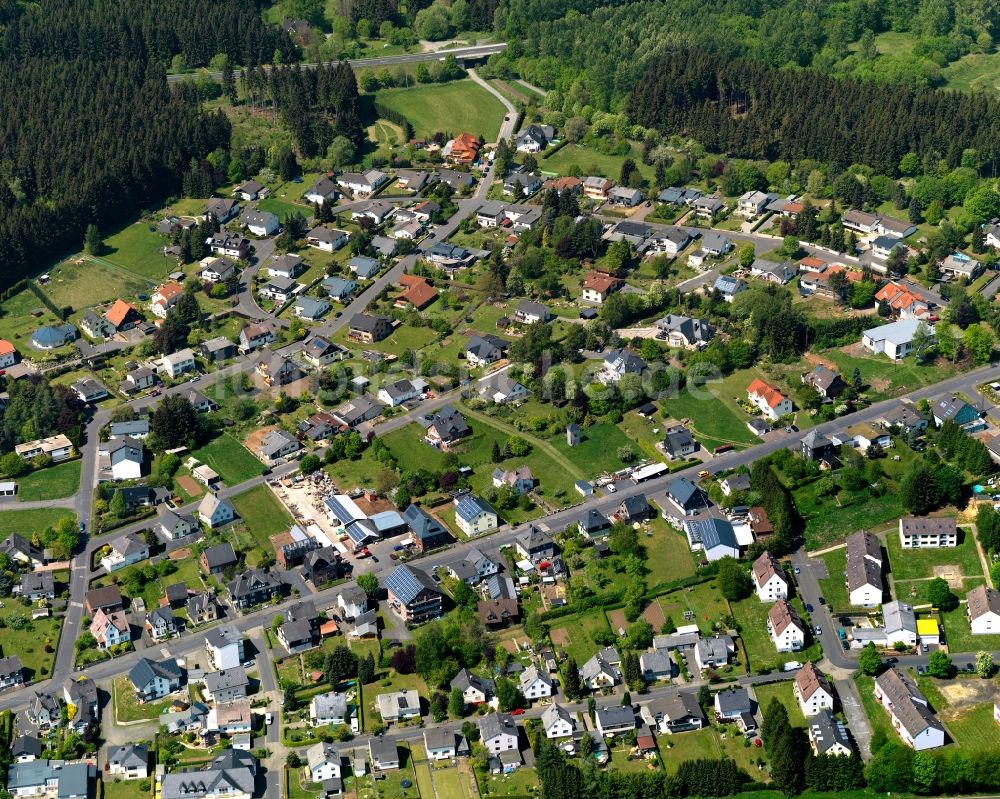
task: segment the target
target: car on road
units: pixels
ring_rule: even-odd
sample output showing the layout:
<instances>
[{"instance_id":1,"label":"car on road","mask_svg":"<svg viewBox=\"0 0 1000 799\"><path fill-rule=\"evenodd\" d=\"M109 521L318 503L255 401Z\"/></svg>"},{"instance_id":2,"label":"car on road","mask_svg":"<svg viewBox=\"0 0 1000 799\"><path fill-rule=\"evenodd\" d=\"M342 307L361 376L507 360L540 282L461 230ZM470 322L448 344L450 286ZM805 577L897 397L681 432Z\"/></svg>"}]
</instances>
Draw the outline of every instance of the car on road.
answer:
<instances>
[{"instance_id":1,"label":"car on road","mask_svg":"<svg viewBox=\"0 0 1000 799\"><path fill-rule=\"evenodd\" d=\"M917 669L917 673L918 675L922 675L926 674L927 670L925 666L918 666Z\"/></svg>"},{"instance_id":2,"label":"car on road","mask_svg":"<svg viewBox=\"0 0 1000 799\"><path fill-rule=\"evenodd\" d=\"M607 485L607 489L608 493L614 493L617 491L616 487L614 483L610 483Z\"/></svg>"},{"instance_id":3,"label":"car on road","mask_svg":"<svg viewBox=\"0 0 1000 799\"><path fill-rule=\"evenodd\" d=\"M796 575L800 574L801 570L800 567L795 566L793 570Z\"/></svg>"},{"instance_id":4,"label":"car on road","mask_svg":"<svg viewBox=\"0 0 1000 799\"><path fill-rule=\"evenodd\" d=\"M813 605L809 603L805 604L805 608L808 613L812 613L814 609Z\"/></svg>"},{"instance_id":5,"label":"car on road","mask_svg":"<svg viewBox=\"0 0 1000 799\"><path fill-rule=\"evenodd\" d=\"M525 710L522 708L517 708L513 710L512 709L511 714L513 716L519 716L524 714Z\"/></svg>"},{"instance_id":6,"label":"car on road","mask_svg":"<svg viewBox=\"0 0 1000 799\"><path fill-rule=\"evenodd\" d=\"M898 663L898 658L894 657L888 657L885 662L888 664L893 664Z\"/></svg>"},{"instance_id":7,"label":"car on road","mask_svg":"<svg viewBox=\"0 0 1000 799\"><path fill-rule=\"evenodd\" d=\"M698 477L701 479L706 479L711 477L711 473L707 470L702 469L698 473Z\"/></svg>"},{"instance_id":8,"label":"car on road","mask_svg":"<svg viewBox=\"0 0 1000 799\"><path fill-rule=\"evenodd\" d=\"M825 599L823 596L819 596L817 601L821 606L826 604L825 603Z\"/></svg>"},{"instance_id":9,"label":"car on road","mask_svg":"<svg viewBox=\"0 0 1000 799\"><path fill-rule=\"evenodd\" d=\"M272 724L273 720L273 716L271 712L267 712L265 716L265 725L269 726Z\"/></svg>"},{"instance_id":10,"label":"car on road","mask_svg":"<svg viewBox=\"0 0 1000 799\"><path fill-rule=\"evenodd\" d=\"M817 626L815 627L814 628L814 633L817 637L822 635L822 628L818 626Z\"/></svg>"},{"instance_id":11,"label":"car on road","mask_svg":"<svg viewBox=\"0 0 1000 799\"><path fill-rule=\"evenodd\" d=\"M84 522L80 522L79 525L79 532L83 534L86 530L86 523Z\"/></svg>"},{"instance_id":12,"label":"car on road","mask_svg":"<svg viewBox=\"0 0 1000 799\"><path fill-rule=\"evenodd\" d=\"M374 554L370 556L373 562L378 563L379 561L378 557Z\"/></svg>"}]
</instances>

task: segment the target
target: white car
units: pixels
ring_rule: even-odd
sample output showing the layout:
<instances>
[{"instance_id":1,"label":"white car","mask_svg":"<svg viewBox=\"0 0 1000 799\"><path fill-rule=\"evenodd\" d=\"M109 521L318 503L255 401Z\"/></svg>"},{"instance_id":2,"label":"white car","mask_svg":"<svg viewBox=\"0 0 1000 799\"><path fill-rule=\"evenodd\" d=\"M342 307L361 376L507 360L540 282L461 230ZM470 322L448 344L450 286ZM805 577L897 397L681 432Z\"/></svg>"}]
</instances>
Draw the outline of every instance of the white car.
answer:
<instances>
[{"instance_id":1,"label":"white car","mask_svg":"<svg viewBox=\"0 0 1000 799\"><path fill-rule=\"evenodd\" d=\"M272 724L273 720L273 716L271 712L267 712L265 716L265 725L269 726Z\"/></svg>"},{"instance_id":2,"label":"white car","mask_svg":"<svg viewBox=\"0 0 1000 799\"><path fill-rule=\"evenodd\" d=\"M609 483L607 487L607 491L610 493L616 493L617 489L614 483Z\"/></svg>"}]
</instances>

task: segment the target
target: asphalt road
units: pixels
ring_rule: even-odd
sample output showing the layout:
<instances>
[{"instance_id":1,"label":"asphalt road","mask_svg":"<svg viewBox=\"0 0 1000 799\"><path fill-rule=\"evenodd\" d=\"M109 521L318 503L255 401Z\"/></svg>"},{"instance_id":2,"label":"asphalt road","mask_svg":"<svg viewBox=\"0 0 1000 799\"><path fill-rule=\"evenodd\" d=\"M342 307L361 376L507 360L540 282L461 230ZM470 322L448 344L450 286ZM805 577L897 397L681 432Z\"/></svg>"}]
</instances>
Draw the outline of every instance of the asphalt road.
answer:
<instances>
[{"instance_id":1,"label":"asphalt road","mask_svg":"<svg viewBox=\"0 0 1000 799\"><path fill-rule=\"evenodd\" d=\"M481 58L504 51L506 43L491 44L417 53L382 56L365 59L354 59L347 62L354 68L366 68L397 65L428 61L443 60L450 54L460 60ZM188 78L192 79L204 74L200 73L172 74L167 76L167 83L181 82ZM326 62L299 64L301 68L316 68L321 63L325 65L340 63L335 61ZM209 77L216 81L222 81L222 71L207 72ZM234 77L239 80L242 70L234 70Z\"/></svg>"}]
</instances>

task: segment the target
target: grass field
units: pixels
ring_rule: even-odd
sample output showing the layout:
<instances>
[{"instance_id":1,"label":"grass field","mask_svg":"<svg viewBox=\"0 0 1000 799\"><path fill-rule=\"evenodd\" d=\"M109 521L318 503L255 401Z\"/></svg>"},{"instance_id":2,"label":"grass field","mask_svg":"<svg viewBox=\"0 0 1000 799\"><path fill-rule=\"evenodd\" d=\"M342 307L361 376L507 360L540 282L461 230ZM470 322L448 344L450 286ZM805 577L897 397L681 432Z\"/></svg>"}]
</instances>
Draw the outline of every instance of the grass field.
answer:
<instances>
[{"instance_id":1,"label":"grass field","mask_svg":"<svg viewBox=\"0 0 1000 799\"><path fill-rule=\"evenodd\" d=\"M740 415L719 397L718 389L707 386L696 395L686 389L679 392L676 397L663 401L663 408L676 420L691 419L690 428L705 449L713 449L720 444L751 445L757 442L757 438L746 425L746 417Z\"/></svg>"},{"instance_id":2,"label":"grass field","mask_svg":"<svg viewBox=\"0 0 1000 799\"><path fill-rule=\"evenodd\" d=\"M278 533L287 531L293 522L293 519L271 490L265 485L259 485L231 498L232 503L244 523L261 546L269 548L269 537Z\"/></svg>"},{"instance_id":3,"label":"grass field","mask_svg":"<svg viewBox=\"0 0 1000 799\"><path fill-rule=\"evenodd\" d=\"M61 499L75 494L79 487L81 466L81 461L77 459L35 471L18 479L18 499L23 502L46 500Z\"/></svg>"},{"instance_id":4,"label":"grass field","mask_svg":"<svg viewBox=\"0 0 1000 799\"><path fill-rule=\"evenodd\" d=\"M892 574L896 580L914 580L934 577L934 566L955 566L962 575L982 577L983 571L973 537L963 529L959 528L959 546L937 549L913 549L903 550L899 542L899 537L893 532L886 536L886 542Z\"/></svg>"},{"instance_id":5,"label":"grass field","mask_svg":"<svg viewBox=\"0 0 1000 799\"><path fill-rule=\"evenodd\" d=\"M102 780L103 784L103 793L104 799L149 799L151 794L149 790L143 790L139 787L141 780L117 780L110 776L107 780Z\"/></svg>"},{"instance_id":6,"label":"grass field","mask_svg":"<svg viewBox=\"0 0 1000 799\"><path fill-rule=\"evenodd\" d=\"M561 618L553 621L551 626L553 630L564 629L570 633L568 643L563 647L569 656L573 657L580 667L600 648L592 641L591 635L597 631L609 631L610 627L603 610L597 609L581 615Z\"/></svg>"},{"instance_id":7,"label":"grass field","mask_svg":"<svg viewBox=\"0 0 1000 799\"><path fill-rule=\"evenodd\" d=\"M622 164L626 158L633 158L643 176L647 178L653 178L653 168L643 163L639 149L633 144L629 155L606 155L589 146L583 144L569 143L546 159L539 161L539 167L544 172L566 175L579 170L581 175L597 175L617 180L620 174Z\"/></svg>"},{"instance_id":8,"label":"grass field","mask_svg":"<svg viewBox=\"0 0 1000 799\"><path fill-rule=\"evenodd\" d=\"M874 678L857 673L854 677L864 708L872 727L873 731L881 730L890 742L895 742L898 738L897 734L893 728L888 714L875 698L873 693L874 687Z\"/></svg>"},{"instance_id":9,"label":"grass field","mask_svg":"<svg viewBox=\"0 0 1000 799\"><path fill-rule=\"evenodd\" d=\"M844 576L846 565L846 548L843 547L823 554L821 557L827 568L828 578L819 581L820 586L828 605L832 610L845 611L850 608L848 594Z\"/></svg>"},{"instance_id":10,"label":"grass field","mask_svg":"<svg viewBox=\"0 0 1000 799\"><path fill-rule=\"evenodd\" d=\"M150 292L152 285L148 280L120 266L104 260L95 260L86 255L62 262L49 272L51 279L42 289L57 307L69 306L77 310L112 301L120 297L127 298ZM167 263L161 256L157 256L163 264Z\"/></svg>"},{"instance_id":11,"label":"grass field","mask_svg":"<svg viewBox=\"0 0 1000 799\"><path fill-rule=\"evenodd\" d=\"M438 131L455 135L461 132L467 132L491 142L496 139L504 114L504 108L494 96L470 80L462 80L441 84L433 84L407 88L382 90L376 94L376 101L403 115L413 127L415 137L428 138Z\"/></svg>"},{"instance_id":12,"label":"grass field","mask_svg":"<svg viewBox=\"0 0 1000 799\"><path fill-rule=\"evenodd\" d=\"M826 499L815 503L811 485L792 491L796 505L806 521L805 529L806 549L816 549L839 540L860 529L870 529L903 515L905 510L898 496L893 494L886 494L880 497L872 497L864 491L857 495Z\"/></svg>"},{"instance_id":13,"label":"grass field","mask_svg":"<svg viewBox=\"0 0 1000 799\"><path fill-rule=\"evenodd\" d=\"M946 643L950 652L976 652L981 650L992 651L1000 651L1000 635L972 635L966 612L966 606L963 601L955 610L940 613Z\"/></svg>"},{"instance_id":14,"label":"grass field","mask_svg":"<svg viewBox=\"0 0 1000 799\"><path fill-rule=\"evenodd\" d=\"M949 88L967 91L982 91L993 94L1000 92L1000 54L993 53L989 54L969 54L948 65L942 71Z\"/></svg>"},{"instance_id":15,"label":"grass field","mask_svg":"<svg viewBox=\"0 0 1000 799\"><path fill-rule=\"evenodd\" d=\"M158 719L161 713L168 708L174 697L168 697L158 701L143 703L138 702L133 688L127 677L117 677L113 682L113 697L115 712L117 720L125 722L152 719Z\"/></svg>"},{"instance_id":16,"label":"grass field","mask_svg":"<svg viewBox=\"0 0 1000 799\"><path fill-rule=\"evenodd\" d=\"M168 274L175 267L175 262L164 257L160 250L167 243L166 238L157 232L152 222L141 221L126 227L105 239L106 250L103 258L151 281L157 281Z\"/></svg>"},{"instance_id":17,"label":"grass field","mask_svg":"<svg viewBox=\"0 0 1000 799\"><path fill-rule=\"evenodd\" d=\"M845 352L839 348L822 351L822 357L835 363L843 375L850 376L856 367L860 370L863 381L867 387L865 394L868 398L875 400L893 397L938 382L957 373L955 366L919 365L911 358L909 362L895 363L884 357L858 357Z\"/></svg>"},{"instance_id":18,"label":"grass field","mask_svg":"<svg viewBox=\"0 0 1000 799\"><path fill-rule=\"evenodd\" d=\"M575 447L568 447L564 432L551 440L556 449L579 467L589 476L597 476L605 472L614 472L625 466L617 455L617 448L624 446L634 445L617 426L606 424L595 424L582 430L581 443Z\"/></svg>"},{"instance_id":19,"label":"grass field","mask_svg":"<svg viewBox=\"0 0 1000 799\"><path fill-rule=\"evenodd\" d=\"M520 798L535 795L539 790L539 781L535 769L523 766L516 771L508 775L486 775L479 780L480 794L484 797L516 797Z\"/></svg>"},{"instance_id":20,"label":"grass field","mask_svg":"<svg viewBox=\"0 0 1000 799\"><path fill-rule=\"evenodd\" d=\"M713 580L688 588L661 595L657 600L666 616L670 616L677 626L696 623L704 636L712 633L716 622L729 616L729 605L718 591ZM690 611L694 616L689 620L685 618L685 611ZM735 618L740 619L739 613Z\"/></svg>"},{"instance_id":21,"label":"grass field","mask_svg":"<svg viewBox=\"0 0 1000 799\"><path fill-rule=\"evenodd\" d=\"M777 699L787 710L789 722L793 726L806 727L806 719L794 695L793 688L793 680L784 681L755 686L754 690L762 713L767 709L772 699Z\"/></svg>"},{"instance_id":22,"label":"grass field","mask_svg":"<svg viewBox=\"0 0 1000 799\"><path fill-rule=\"evenodd\" d=\"M62 618L47 618L31 620L31 609L13 600L5 600L0 607L0 621L4 622L3 636L0 640L0 648L4 657L19 656L26 671L26 682L45 678L50 674L62 624ZM23 617L27 623L20 629L14 629L10 622L15 617ZM11 512L3 512L1 517ZM65 583L60 587L65 589ZM61 589L57 585L57 592Z\"/></svg>"},{"instance_id":23,"label":"grass field","mask_svg":"<svg viewBox=\"0 0 1000 799\"><path fill-rule=\"evenodd\" d=\"M695 557L691 552L685 536L669 527L659 516L650 525L652 536L640 538L647 551L646 564L650 571L647 577L647 585L651 586L658 583L667 582L689 576L694 574L696 566Z\"/></svg>"},{"instance_id":24,"label":"grass field","mask_svg":"<svg viewBox=\"0 0 1000 799\"><path fill-rule=\"evenodd\" d=\"M977 751L1000 751L1000 726L994 721L992 703L985 703L972 708L964 708L946 719L947 728L953 734L955 740L962 748Z\"/></svg>"},{"instance_id":25,"label":"grass field","mask_svg":"<svg viewBox=\"0 0 1000 799\"><path fill-rule=\"evenodd\" d=\"M273 213L277 215L282 222L286 219L286 217L297 212L302 214L307 219L311 218L312 210L308 205L290 202L286 200L273 197L269 197L259 201L258 206L259 210Z\"/></svg>"},{"instance_id":26,"label":"grass field","mask_svg":"<svg viewBox=\"0 0 1000 799\"><path fill-rule=\"evenodd\" d=\"M33 532L49 528L64 517L75 517L74 513L68 509L54 508L36 508L38 509L10 510L4 510L0 515L0 537L16 532L30 539Z\"/></svg>"},{"instance_id":27,"label":"grass field","mask_svg":"<svg viewBox=\"0 0 1000 799\"><path fill-rule=\"evenodd\" d=\"M235 485L260 475L263 471L264 467L238 440L228 433L222 433L207 444L191 453L199 461L208 465L218 473L227 486Z\"/></svg>"}]
</instances>

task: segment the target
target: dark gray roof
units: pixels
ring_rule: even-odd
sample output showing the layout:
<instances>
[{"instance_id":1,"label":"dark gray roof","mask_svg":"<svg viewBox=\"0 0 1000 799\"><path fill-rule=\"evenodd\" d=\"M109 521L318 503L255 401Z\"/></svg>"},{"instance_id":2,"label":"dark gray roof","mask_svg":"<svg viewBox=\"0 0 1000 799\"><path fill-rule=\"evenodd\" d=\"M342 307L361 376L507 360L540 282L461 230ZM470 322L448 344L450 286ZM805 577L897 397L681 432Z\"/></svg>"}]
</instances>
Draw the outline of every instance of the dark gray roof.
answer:
<instances>
[{"instance_id":1,"label":"dark gray roof","mask_svg":"<svg viewBox=\"0 0 1000 799\"><path fill-rule=\"evenodd\" d=\"M203 554L209 567L214 568L224 567L237 561L235 552L231 543L225 541L225 543L210 547L204 550Z\"/></svg>"}]
</instances>

